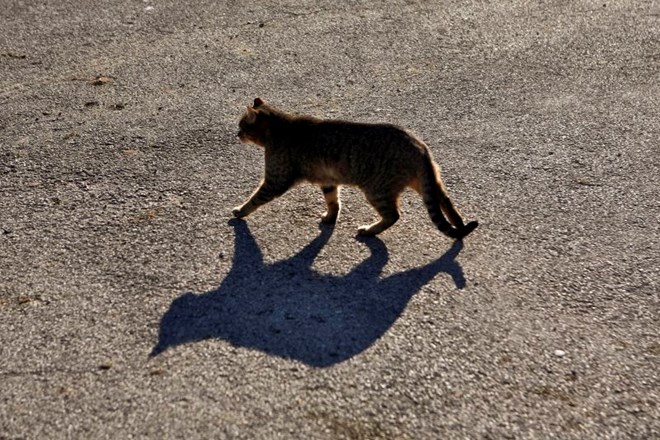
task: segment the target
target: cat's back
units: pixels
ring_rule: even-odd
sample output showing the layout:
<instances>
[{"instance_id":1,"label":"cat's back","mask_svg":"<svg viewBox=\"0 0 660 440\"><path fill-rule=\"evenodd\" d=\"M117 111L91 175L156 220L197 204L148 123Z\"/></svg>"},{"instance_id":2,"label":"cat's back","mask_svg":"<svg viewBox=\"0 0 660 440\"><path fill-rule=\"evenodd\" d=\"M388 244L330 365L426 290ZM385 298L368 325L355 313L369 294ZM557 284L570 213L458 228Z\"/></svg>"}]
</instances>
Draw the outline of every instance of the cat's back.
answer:
<instances>
[{"instance_id":1,"label":"cat's back","mask_svg":"<svg viewBox=\"0 0 660 440\"><path fill-rule=\"evenodd\" d=\"M313 182L324 182L354 184L360 186L366 185L376 180L407 179L418 174L428 155L428 150L424 143L406 130L396 125L383 123L363 123L338 120L323 120L307 118L299 120L299 148L294 156L303 176Z\"/></svg>"},{"instance_id":2,"label":"cat's back","mask_svg":"<svg viewBox=\"0 0 660 440\"><path fill-rule=\"evenodd\" d=\"M366 123L341 120L324 120L312 118L305 118L300 121L306 127L303 137L309 146L314 145L319 152L328 151L343 151L350 152L354 155L376 153L381 157L393 156L397 158L403 155L417 156L426 154L427 150L425 144L409 131L397 125L386 123Z\"/></svg>"}]
</instances>

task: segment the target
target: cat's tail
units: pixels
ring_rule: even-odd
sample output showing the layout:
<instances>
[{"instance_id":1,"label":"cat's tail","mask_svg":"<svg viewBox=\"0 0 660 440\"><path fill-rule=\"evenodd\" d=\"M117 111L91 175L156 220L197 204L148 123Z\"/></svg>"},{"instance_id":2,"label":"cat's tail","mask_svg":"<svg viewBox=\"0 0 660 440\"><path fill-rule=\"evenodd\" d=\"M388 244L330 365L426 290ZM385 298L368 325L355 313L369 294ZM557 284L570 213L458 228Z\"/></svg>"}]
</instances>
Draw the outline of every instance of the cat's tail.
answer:
<instances>
[{"instance_id":1,"label":"cat's tail","mask_svg":"<svg viewBox=\"0 0 660 440\"><path fill-rule=\"evenodd\" d=\"M419 177L420 191L432 221L441 232L450 237L456 239L461 239L466 236L478 226L478 221L473 221L465 224L460 214L454 206L449 197L440 175L439 167L435 164L430 156L425 156L425 161L423 171Z\"/></svg>"}]
</instances>

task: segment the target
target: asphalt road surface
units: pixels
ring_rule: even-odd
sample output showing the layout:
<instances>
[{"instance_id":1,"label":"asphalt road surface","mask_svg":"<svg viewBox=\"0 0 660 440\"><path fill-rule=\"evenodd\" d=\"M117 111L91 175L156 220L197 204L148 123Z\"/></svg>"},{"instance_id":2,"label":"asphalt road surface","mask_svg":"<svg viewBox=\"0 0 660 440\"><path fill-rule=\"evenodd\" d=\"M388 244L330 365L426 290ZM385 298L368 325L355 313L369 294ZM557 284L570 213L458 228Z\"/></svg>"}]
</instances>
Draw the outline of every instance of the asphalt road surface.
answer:
<instances>
[{"instance_id":1,"label":"asphalt road surface","mask_svg":"<svg viewBox=\"0 0 660 440\"><path fill-rule=\"evenodd\" d=\"M660 5L655 1L439 2L206 1L188 2L169 0L72 1L3 0L0 10L0 439L55 438L433 439L470 438L652 439L660 437L659 323L660 251ZM433 226L417 194L404 193L401 220L378 239L356 240L356 228L376 217L358 190L346 189L341 217L334 228L318 227L324 207L319 188L301 185L243 221L230 221L232 207L242 202L258 183L263 167L262 150L237 142L238 115L257 95L288 111L332 118L391 122L410 128L429 144L442 167L449 191L466 218L482 225L462 243L446 239Z\"/></svg>"}]
</instances>

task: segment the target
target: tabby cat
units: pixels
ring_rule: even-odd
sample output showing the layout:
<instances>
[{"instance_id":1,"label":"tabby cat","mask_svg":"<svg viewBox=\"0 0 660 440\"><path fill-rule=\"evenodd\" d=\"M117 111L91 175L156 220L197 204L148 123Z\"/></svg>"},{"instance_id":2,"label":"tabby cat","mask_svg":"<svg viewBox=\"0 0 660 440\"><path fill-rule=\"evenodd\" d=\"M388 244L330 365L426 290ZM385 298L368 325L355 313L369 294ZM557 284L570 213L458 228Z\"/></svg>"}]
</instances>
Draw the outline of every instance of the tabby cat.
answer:
<instances>
[{"instance_id":1,"label":"tabby cat","mask_svg":"<svg viewBox=\"0 0 660 440\"><path fill-rule=\"evenodd\" d=\"M441 232L455 239L462 239L478 226L478 222L473 221L466 224L450 200L441 178L438 165L434 162L429 148L419 139L407 131L394 125L358 123L335 120L323 120L312 117L290 115L256 98L240 120L238 136L243 143L251 142L265 149L265 175L259 187L242 206L234 208L233 214L240 218L247 216L260 206L283 194L296 183L306 181L320 185L327 204L327 210L321 220L326 223L335 223L340 210L339 185L351 185L359 187L365 194L368 201L381 216L380 220L370 225L360 226L358 235L374 235L382 232L394 224L400 217L399 196L409 186L421 195L433 222Z\"/></svg>"}]
</instances>

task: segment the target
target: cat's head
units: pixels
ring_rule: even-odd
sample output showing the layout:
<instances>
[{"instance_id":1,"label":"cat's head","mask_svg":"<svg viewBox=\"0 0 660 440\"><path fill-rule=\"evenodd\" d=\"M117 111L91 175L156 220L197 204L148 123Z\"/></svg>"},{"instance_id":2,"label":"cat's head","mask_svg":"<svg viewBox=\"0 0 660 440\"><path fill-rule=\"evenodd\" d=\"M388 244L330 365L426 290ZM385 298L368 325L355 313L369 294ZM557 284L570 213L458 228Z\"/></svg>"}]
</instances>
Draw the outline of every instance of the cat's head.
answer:
<instances>
[{"instance_id":1,"label":"cat's head","mask_svg":"<svg viewBox=\"0 0 660 440\"><path fill-rule=\"evenodd\" d=\"M266 145L269 134L269 117L271 114L270 108L260 97L256 97L252 107L248 106L246 111L241 118L239 122L239 128L238 136L242 143L253 143L262 147Z\"/></svg>"}]
</instances>

